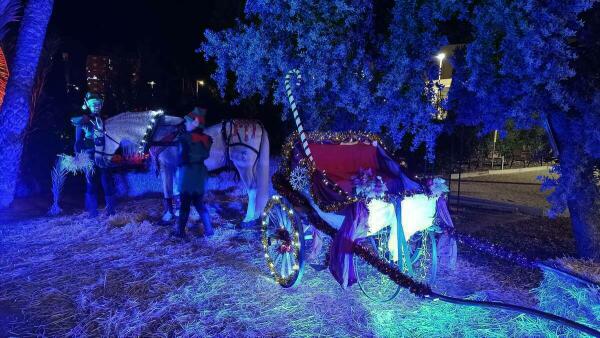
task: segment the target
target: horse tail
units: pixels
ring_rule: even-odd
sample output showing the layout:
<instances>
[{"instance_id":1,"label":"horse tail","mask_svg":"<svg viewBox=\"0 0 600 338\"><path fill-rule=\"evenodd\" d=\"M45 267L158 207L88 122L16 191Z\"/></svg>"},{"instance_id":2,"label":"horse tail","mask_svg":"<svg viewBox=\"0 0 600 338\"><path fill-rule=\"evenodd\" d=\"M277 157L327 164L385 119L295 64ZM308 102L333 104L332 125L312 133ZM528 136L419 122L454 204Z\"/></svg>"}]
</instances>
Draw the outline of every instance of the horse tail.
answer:
<instances>
[{"instance_id":1,"label":"horse tail","mask_svg":"<svg viewBox=\"0 0 600 338\"><path fill-rule=\"evenodd\" d=\"M255 208L257 217L260 217L267 203L269 197L270 177L270 146L268 134L265 128L261 125L262 130L261 137L261 142L257 158L256 169L256 201Z\"/></svg>"},{"instance_id":2,"label":"horse tail","mask_svg":"<svg viewBox=\"0 0 600 338\"><path fill-rule=\"evenodd\" d=\"M297 69L292 69L286 74L285 81L285 85L287 97L290 104L294 119L296 123L298 133L301 140L304 151L307 156L311 162L314 162L311 152L309 148L308 141L300 118L295 100L290 83L290 79L292 75L296 76L297 83L295 84L300 85L301 77L300 71Z\"/></svg>"}]
</instances>

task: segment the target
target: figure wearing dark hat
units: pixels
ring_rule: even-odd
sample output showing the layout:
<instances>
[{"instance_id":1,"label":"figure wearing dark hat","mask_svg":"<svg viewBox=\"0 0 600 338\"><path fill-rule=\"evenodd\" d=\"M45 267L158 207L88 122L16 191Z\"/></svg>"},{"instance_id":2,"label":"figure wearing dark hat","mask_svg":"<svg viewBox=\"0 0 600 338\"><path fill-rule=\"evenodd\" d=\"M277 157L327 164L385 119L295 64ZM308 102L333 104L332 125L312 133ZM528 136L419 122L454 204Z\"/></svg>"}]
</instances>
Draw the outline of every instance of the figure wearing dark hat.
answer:
<instances>
[{"instance_id":1,"label":"figure wearing dark hat","mask_svg":"<svg viewBox=\"0 0 600 338\"><path fill-rule=\"evenodd\" d=\"M111 170L102 160L101 156L95 156L95 146L102 146L105 141L103 133L104 128L102 119L100 114L103 104L103 99L100 95L88 92L85 97L82 109L89 110L89 114L84 113L82 116L72 118L71 121L76 128L74 149L76 153L83 151L87 153L90 159L94 160L95 166L93 173L86 173L86 192L85 203L86 209L92 218L98 215L97 209L98 205L97 198L97 180L99 175L105 194L106 208L106 212L109 216L115 213L116 198L115 193L114 183Z\"/></svg>"},{"instance_id":2,"label":"figure wearing dark hat","mask_svg":"<svg viewBox=\"0 0 600 338\"><path fill-rule=\"evenodd\" d=\"M179 173L178 182L178 186L181 198L181 205L176 229L174 234L179 237L185 237L185 230L190 210L191 204L193 203L204 225L204 235L211 236L214 232L212 227L209 213L204 202L204 195L208 172L207 168L203 161L208 158L212 141L211 137L204 134L205 118L206 110L199 108L195 108L192 112L185 116L185 131L178 139Z\"/></svg>"}]
</instances>

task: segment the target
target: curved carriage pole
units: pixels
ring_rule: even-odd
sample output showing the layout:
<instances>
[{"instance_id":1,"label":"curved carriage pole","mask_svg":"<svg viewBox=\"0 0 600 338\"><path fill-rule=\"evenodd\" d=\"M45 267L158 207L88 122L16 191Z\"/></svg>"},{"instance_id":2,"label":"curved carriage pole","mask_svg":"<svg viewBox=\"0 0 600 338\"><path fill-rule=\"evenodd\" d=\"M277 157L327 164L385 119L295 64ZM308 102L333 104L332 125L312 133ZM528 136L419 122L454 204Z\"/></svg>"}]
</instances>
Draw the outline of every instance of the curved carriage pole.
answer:
<instances>
[{"instance_id":1,"label":"curved carriage pole","mask_svg":"<svg viewBox=\"0 0 600 338\"><path fill-rule=\"evenodd\" d=\"M286 74L285 79L285 86L286 92L297 128L298 133L300 137L305 155L306 155L310 162L314 164L314 160L308 144L308 140L305 133L298 111L294 96L293 97L292 88L290 82L290 78L295 75L297 83L299 86L302 79L299 69L292 69Z\"/></svg>"},{"instance_id":2,"label":"curved carriage pole","mask_svg":"<svg viewBox=\"0 0 600 338\"><path fill-rule=\"evenodd\" d=\"M353 252L372 264L382 273L386 275L396 283L402 287L407 288L412 292L434 301L438 300L450 303L463 305L496 308L528 314L534 316L555 322L596 337L600 337L600 331L572 320L539 310L517 305L492 301L483 301L460 298L445 295L434 292L429 286L414 281L408 276L403 273L395 265L392 269L383 266L378 258L360 244L356 244L353 249ZM292 69L285 75L285 87L287 95L303 148L305 155L314 165L314 161L302 123L292 91L292 87L289 80L294 76L298 86L302 78L299 69ZM316 215L309 213L309 218L316 228L330 235L334 235L338 231L326 223ZM286 194L298 204L308 204L304 206L309 207L308 202L305 197L293 196L293 194Z\"/></svg>"}]
</instances>

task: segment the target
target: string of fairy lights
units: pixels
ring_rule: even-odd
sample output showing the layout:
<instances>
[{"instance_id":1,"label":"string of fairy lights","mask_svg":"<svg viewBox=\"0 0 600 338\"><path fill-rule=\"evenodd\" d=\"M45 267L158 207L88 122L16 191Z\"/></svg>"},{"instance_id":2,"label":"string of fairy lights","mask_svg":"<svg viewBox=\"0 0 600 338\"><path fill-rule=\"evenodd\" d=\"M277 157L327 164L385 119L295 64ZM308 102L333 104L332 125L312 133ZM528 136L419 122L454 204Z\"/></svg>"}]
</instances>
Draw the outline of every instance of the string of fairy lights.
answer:
<instances>
[{"instance_id":1,"label":"string of fairy lights","mask_svg":"<svg viewBox=\"0 0 600 338\"><path fill-rule=\"evenodd\" d=\"M292 286L298 277L300 268L299 263L301 255L301 247L297 221L294 215L293 209L278 195L274 195L269 201L262 216L262 243L265 250L265 258L268 266L277 283L285 287ZM291 273L285 276L275 267L276 263L271 256L269 252L271 230L277 230L278 227L281 231L287 231L283 224L271 224L271 215L284 217L287 217L293 231L293 236L290 243L281 243L281 239L277 239L276 245L291 245L291 251L297 260L292 267ZM281 208L282 214L278 215L275 208ZM286 264L282 259L281 264Z\"/></svg>"},{"instance_id":2,"label":"string of fairy lights","mask_svg":"<svg viewBox=\"0 0 600 338\"><path fill-rule=\"evenodd\" d=\"M139 154L144 154L148 149L157 124L159 120L164 114L164 110L159 110L155 111L150 111L150 120L147 126L142 139L140 142L138 149Z\"/></svg>"}]
</instances>

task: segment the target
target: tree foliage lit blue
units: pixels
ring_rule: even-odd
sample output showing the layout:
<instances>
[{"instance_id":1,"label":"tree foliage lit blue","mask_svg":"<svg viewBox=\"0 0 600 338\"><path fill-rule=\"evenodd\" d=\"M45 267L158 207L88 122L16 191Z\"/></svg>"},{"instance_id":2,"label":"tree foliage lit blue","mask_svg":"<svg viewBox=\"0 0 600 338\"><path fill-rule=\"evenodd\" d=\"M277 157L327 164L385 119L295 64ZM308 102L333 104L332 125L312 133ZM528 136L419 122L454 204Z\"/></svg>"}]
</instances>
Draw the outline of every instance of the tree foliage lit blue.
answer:
<instances>
[{"instance_id":1,"label":"tree foliage lit blue","mask_svg":"<svg viewBox=\"0 0 600 338\"><path fill-rule=\"evenodd\" d=\"M455 123L480 127L483 133L497 129L503 132L509 122L521 130L542 125L556 141L560 160L560 179L545 183L556 187L552 199L555 213L569 206L580 254L588 256L600 254L600 215L589 210L600 209L598 187L594 184L593 173L600 155L600 132L594 127L600 124L598 91L582 90L580 81L567 81L577 75L574 68L575 50L569 43L583 27L578 15L591 7L590 0L545 1L538 0L430 1L392 1L391 11L377 11L376 6L384 1L350 0L319 1L299 0L247 0L244 17L232 28L217 32L205 31L206 40L201 49L207 59L215 60L217 67L213 77L224 95L228 85L233 85L239 100L257 94L278 104L286 104L283 75L292 68L299 68L305 80L297 95L308 128L339 129L363 129L384 133L397 144L410 134L413 149L423 143L430 158L443 125L431 118L435 111L430 103L433 89L426 81L435 78L436 68L432 58L447 41L439 28L451 18L470 23L474 37L455 58L453 81L446 107L453 114Z\"/></svg>"},{"instance_id":2,"label":"tree foliage lit blue","mask_svg":"<svg viewBox=\"0 0 600 338\"><path fill-rule=\"evenodd\" d=\"M555 144L560 164L556 169L559 179L546 179L544 188L555 188L550 198L553 207L551 211L555 216L569 207L575 237L580 255L600 257L600 202L598 181L593 172L598 169L600 154L598 125L600 117L598 110L598 84L586 79L590 72L599 72L588 65L575 71L578 62L572 42L577 33L592 29L598 25L589 21L584 28L578 15L591 7L591 1L578 0L558 1L522 1L494 0L484 2L469 13L468 21L474 26L474 40L467 45L463 55L456 58L453 84L450 90L449 109L457 113L457 123L482 127L484 133L495 129L504 130L509 121L518 128L526 129L536 125L544 127ZM580 46L591 41L580 35L576 41L580 45L577 49L580 53L586 50Z\"/></svg>"},{"instance_id":3,"label":"tree foliage lit blue","mask_svg":"<svg viewBox=\"0 0 600 338\"><path fill-rule=\"evenodd\" d=\"M260 0L247 2L246 11L247 22L238 22L235 28L219 32L206 31L207 42L201 47L206 57L216 59L218 68L213 76L223 93L227 87L229 71L235 72L235 89L243 99L258 93L265 99L272 95L275 103L286 104L283 77L288 70L298 67L304 79L301 90L297 94L301 111L308 127L339 130L358 127L379 132L384 131L396 142L400 142L408 130L415 136L414 146L424 142L432 153L435 140L442 128L430 123L434 109L428 102L433 91L424 90L424 80L429 72L438 73L430 58L446 40L429 29L430 21L439 11L440 3L415 5L408 2L394 6L389 32L378 32L375 26L373 1L362 0L314 2L306 0L290 1ZM418 34L405 34L414 30Z\"/></svg>"}]
</instances>

